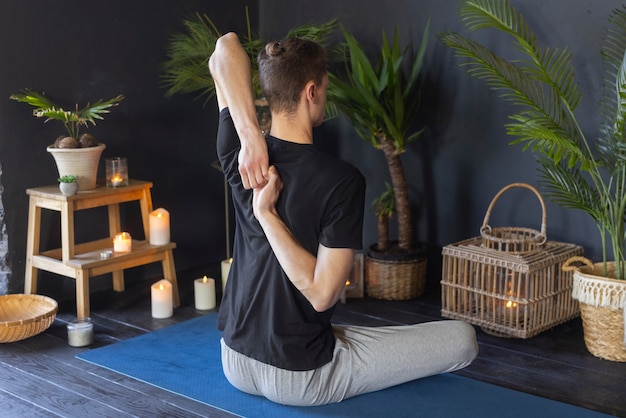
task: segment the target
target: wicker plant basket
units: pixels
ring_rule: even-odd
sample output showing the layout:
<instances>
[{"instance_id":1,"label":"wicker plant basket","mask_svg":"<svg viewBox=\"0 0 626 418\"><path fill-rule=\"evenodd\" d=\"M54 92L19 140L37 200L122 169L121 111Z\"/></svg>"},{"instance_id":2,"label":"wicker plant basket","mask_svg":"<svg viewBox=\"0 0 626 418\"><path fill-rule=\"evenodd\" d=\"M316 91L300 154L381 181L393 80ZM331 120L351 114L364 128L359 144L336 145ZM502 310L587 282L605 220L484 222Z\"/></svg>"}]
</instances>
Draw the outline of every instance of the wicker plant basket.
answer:
<instances>
[{"instance_id":1,"label":"wicker plant basket","mask_svg":"<svg viewBox=\"0 0 626 418\"><path fill-rule=\"evenodd\" d=\"M615 275L615 262L607 263L607 277L604 276L604 263L594 263L583 257L572 257L566 261L563 268L574 271L572 297L579 301L583 326L585 344L590 353L597 357L611 361L626 362L625 318L626 314L626 280L619 280L608 278ZM584 267L574 267L574 262L582 262Z\"/></svg>"},{"instance_id":2,"label":"wicker plant basket","mask_svg":"<svg viewBox=\"0 0 626 418\"><path fill-rule=\"evenodd\" d=\"M5 343L19 341L31 337L40 333L47 329L53 322L56 316L58 305L56 301L48 297L40 295L16 294L0 296L0 343Z\"/></svg>"},{"instance_id":3,"label":"wicker plant basket","mask_svg":"<svg viewBox=\"0 0 626 418\"><path fill-rule=\"evenodd\" d=\"M366 291L369 296L377 299L392 300L406 300L415 298L421 296L424 292L426 280L427 262L427 258L425 252L421 252L414 259L406 260L389 260L374 258L368 255L365 259L365 277Z\"/></svg>"},{"instance_id":4,"label":"wicker plant basket","mask_svg":"<svg viewBox=\"0 0 626 418\"><path fill-rule=\"evenodd\" d=\"M532 252L545 243L547 239L546 232L546 208L544 200L535 187L525 183L513 183L501 189L492 200L487 210L483 224L480 230L484 247L500 251L521 254ZM494 206L503 193L514 187L526 188L534 192L540 202L542 210L541 231L523 227L502 227L492 228L489 224L490 217Z\"/></svg>"}]
</instances>

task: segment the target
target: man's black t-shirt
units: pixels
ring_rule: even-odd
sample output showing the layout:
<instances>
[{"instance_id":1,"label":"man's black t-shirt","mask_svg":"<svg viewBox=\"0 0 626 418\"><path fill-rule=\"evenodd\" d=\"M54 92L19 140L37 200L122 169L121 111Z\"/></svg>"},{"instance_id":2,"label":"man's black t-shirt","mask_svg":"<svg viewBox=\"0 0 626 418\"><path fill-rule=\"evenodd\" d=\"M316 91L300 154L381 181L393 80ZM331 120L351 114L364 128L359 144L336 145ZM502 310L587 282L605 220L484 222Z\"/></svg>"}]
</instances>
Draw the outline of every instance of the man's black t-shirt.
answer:
<instances>
[{"instance_id":1,"label":"man's black t-shirt","mask_svg":"<svg viewBox=\"0 0 626 418\"><path fill-rule=\"evenodd\" d=\"M331 360L335 342L330 322L334 307L324 312L316 312L310 303L288 279L277 260L258 221L254 218L252 206L252 191L243 188L238 169L238 153L241 146L227 108L220 113L217 147L218 156L231 189L236 220L232 267L220 308L218 324L226 344L233 350L267 364L290 370L308 370L320 367ZM321 151L311 144L298 144L267 136L270 163L276 167L283 183L283 188L276 206L278 213L299 243L312 254L316 256L319 244L332 248L361 248L365 185L363 176L356 168Z\"/></svg>"}]
</instances>

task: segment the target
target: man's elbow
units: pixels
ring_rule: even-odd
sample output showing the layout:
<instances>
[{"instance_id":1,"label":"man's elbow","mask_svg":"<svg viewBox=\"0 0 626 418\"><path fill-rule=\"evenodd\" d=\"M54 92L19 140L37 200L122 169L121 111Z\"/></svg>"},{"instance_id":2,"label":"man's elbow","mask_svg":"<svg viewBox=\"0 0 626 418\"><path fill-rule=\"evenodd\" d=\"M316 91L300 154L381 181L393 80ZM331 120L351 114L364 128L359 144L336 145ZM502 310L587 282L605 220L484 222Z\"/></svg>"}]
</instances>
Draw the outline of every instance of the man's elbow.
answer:
<instances>
[{"instance_id":1,"label":"man's elbow","mask_svg":"<svg viewBox=\"0 0 626 418\"><path fill-rule=\"evenodd\" d=\"M228 54L227 52L233 42L239 43L239 39L236 33L232 32L229 32L219 38L216 42L214 51L209 58L208 63L209 70L213 76L217 73L225 58Z\"/></svg>"},{"instance_id":2,"label":"man's elbow","mask_svg":"<svg viewBox=\"0 0 626 418\"><path fill-rule=\"evenodd\" d=\"M328 295L330 294L321 296L309 301L316 312L324 312L332 308L336 304L339 299L340 295Z\"/></svg>"}]
</instances>

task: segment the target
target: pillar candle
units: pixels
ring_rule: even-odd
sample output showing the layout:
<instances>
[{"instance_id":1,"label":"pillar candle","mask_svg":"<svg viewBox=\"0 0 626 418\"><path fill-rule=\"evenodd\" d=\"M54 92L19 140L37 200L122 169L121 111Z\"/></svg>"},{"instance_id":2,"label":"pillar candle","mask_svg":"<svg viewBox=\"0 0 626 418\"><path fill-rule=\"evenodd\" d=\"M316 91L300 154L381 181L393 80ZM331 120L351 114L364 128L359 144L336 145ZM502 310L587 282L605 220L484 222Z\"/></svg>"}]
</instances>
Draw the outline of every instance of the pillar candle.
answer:
<instances>
[{"instance_id":1,"label":"pillar candle","mask_svg":"<svg viewBox=\"0 0 626 418\"><path fill-rule=\"evenodd\" d=\"M228 277L232 262L232 258L228 259L221 262L221 272L222 288L222 292L224 292L226 285Z\"/></svg>"},{"instance_id":2,"label":"pillar candle","mask_svg":"<svg viewBox=\"0 0 626 418\"><path fill-rule=\"evenodd\" d=\"M132 240L131 235L127 232L122 232L115 235L113 242L113 248L115 252L130 252L132 249Z\"/></svg>"},{"instance_id":3,"label":"pillar candle","mask_svg":"<svg viewBox=\"0 0 626 418\"><path fill-rule=\"evenodd\" d=\"M151 245L164 245L170 243L170 216L168 211L162 208L159 208L150 213L149 220L149 227L150 237L149 241Z\"/></svg>"},{"instance_id":4,"label":"pillar candle","mask_svg":"<svg viewBox=\"0 0 626 418\"><path fill-rule=\"evenodd\" d=\"M173 313L172 286L170 282L164 279L153 284L151 287L152 317L155 318L167 318L172 317Z\"/></svg>"},{"instance_id":5,"label":"pillar candle","mask_svg":"<svg viewBox=\"0 0 626 418\"><path fill-rule=\"evenodd\" d=\"M195 279L194 284L195 308L198 310L210 310L216 307L215 285L215 280L212 278L207 278L207 276L202 277L204 278Z\"/></svg>"}]
</instances>

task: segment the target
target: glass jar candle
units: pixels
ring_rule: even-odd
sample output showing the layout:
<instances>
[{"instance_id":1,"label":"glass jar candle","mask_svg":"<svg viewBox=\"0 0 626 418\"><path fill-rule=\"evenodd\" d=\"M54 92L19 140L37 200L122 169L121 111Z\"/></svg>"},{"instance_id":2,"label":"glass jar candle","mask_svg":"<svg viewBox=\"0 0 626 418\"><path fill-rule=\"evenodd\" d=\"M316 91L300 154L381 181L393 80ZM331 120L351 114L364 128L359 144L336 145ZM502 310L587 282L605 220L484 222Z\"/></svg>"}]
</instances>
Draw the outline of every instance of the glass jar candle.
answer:
<instances>
[{"instance_id":1,"label":"glass jar candle","mask_svg":"<svg viewBox=\"0 0 626 418\"><path fill-rule=\"evenodd\" d=\"M109 158L105 159L106 171L106 183L107 187L121 187L128 186L129 182L127 157L116 157L114 158Z\"/></svg>"},{"instance_id":2,"label":"glass jar candle","mask_svg":"<svg viewBox=\"0 0 626 418\"><path fill-rule=\"evenodd\" d=\"M67 324L68 338L68 344L73 347L82 347L87 346L93 343L93 325L89 317L84 319L77 319Z\"/></svg>"}]
</instances>

